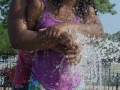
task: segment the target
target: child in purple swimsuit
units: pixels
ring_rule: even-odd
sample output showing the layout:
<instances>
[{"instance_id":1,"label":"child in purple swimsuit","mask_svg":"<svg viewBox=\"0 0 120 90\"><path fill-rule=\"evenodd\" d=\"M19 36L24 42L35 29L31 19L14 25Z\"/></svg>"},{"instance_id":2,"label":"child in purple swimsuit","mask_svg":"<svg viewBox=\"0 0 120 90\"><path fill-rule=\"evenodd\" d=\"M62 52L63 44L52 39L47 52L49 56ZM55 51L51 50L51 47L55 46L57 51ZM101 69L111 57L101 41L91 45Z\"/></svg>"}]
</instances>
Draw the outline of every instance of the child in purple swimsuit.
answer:
<instances>
[{"instance_id":1,"label":"child in purple swimsuit","mask_svg":"<svg viewBox=\"0 0 120 90\"><path fill-rule=\"evenodd\" d=\"M35 51L35 59L34 57L35 62L32 68L32 71L30 81L29 90L48 90L46 89L53 90L71 90L76 89L80 90L78 88L80 84L81 80L80 74L76 72L74 73L74 77L73 76L69 71L69 63L68 63L66 58L63 53L56 51L52 48L48 48L46 49ZM36 26L36 31L47 31L44 29L48 28L49 30L49 27L54 25L66 22L73 22L80 23L80 16L76 16L69 8L67 8L68 10L64 11L64 10L61 12L62 6L56 6L53 2L54 0L53 1L47 0L42 1L38 0L34 0L30 5L29 7L27 19L28 21L28 26L30 29L34 29ZM65 43L69 44L70 46L70 42L65 41L61 41L59 37L65 36L67 40L67 36L61 33L64 33L64 31L60 32L60 34L59 36L57 32L56 34L54 29L52 32L48 31L48 35L45 36L47 36L50 34L54 33L57 35L52 38L54 42L56 41L58 43L52 43L48 41L51 41L51 39L46 42L46 44L50 44L51 45L56 44L52 47L59 45L63 46L67 45ZM63 12L65 13L72 14L70 18L67 16L63 14ZM72 78L74 78L75 83L72 82L74 82ZM49 38L50 37L46 38L49 39ZM36 13L35 15L33 14ZM50 6L51 5L53 6ZM31 13L32 12L34 13Z\"/></svg>"},{"instance_id":2,"label":"child in purple swimsuit","mask_svg":"<svg viewBox=\"0 0 120 90\"><path fill-rule=\"evenodd\" d=\"M78 50L80 47L73 42L72 43L70 42L72 37L67 34L63 34L68 31L61 30L63 29L60 30L53 25L60 26L60 23L69 22L81 23L80 22L80 15L81 15L78 10L74 5L75 5L77 0L68 1L64 0L57 0L59 1L51 0L42 0L44 1L38 0L33 0L31 4L29 5L28 12L27 21L28 19L28 27L31 29L37 28L35 30L40 32L44 32L46 33L45 36L46 44L47 44L51 47L47 48L42 48L44 49L40 50L35 51L35 56L34 58L35 62L32 68L32 72L31 74L30 81L29 90L80 90L81 86L81 78L80 73L75 72L71 74L70 70L69 72L70 64L71 63L77 64L78 62L77 63L70 59L71 60L67 60L67 55L65 58L66 53L64 52L66 51L62 52L61 47L66 47L67 49L65 50L73 49L74 46L76 46ZM60 48L58 51L55 49L53 49L57 47ZM65 39L61 39L62 37L67 38Z\"/></svg>"}]
</instances>

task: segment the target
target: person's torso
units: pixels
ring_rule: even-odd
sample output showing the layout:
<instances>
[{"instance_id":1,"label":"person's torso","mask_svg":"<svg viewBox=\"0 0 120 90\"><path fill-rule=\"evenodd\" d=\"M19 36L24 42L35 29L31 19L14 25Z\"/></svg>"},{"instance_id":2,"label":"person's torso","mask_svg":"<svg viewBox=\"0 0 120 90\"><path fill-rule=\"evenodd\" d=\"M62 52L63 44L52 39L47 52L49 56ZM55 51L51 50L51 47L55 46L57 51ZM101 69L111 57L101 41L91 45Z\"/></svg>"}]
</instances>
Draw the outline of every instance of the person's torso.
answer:
<instances>
[{"instance_id":1,"label":"person's torso","mask_svg":"<svg viewBox=\"0 0 120 90\"><path fill-rule=\"evenodd\" d=\"M43 86L50 89L50 90L54 89L58 90L62 90L61 88L67 88L63 90L70 90L73 88L73 87L71 79L70 74L68 71L68 63L67 63L65 58L64 55L61 54L51 49L45 49L47 50L42 50L36 51L34 61L35 59L35 62L32 69L32 74L33 78L34 78L40 82ZM47 8L46 8L44 12L43 17L41 22L36 28L36 30L49 27L50 26L61 23L63 22L59 20L57 20L54 18L52 16L49 12ZM73 20L71 21L75 22L80 22L80 18L78 17L77 17ZM79 85L80 80L78 79L79 80L75 83L78 83L75 85ZM46 1L44 0L45 5L46 5ZM78 75L77 73L76 76ZM69 89L68 88L69 86Z\"/></svg>"}]
</instances>

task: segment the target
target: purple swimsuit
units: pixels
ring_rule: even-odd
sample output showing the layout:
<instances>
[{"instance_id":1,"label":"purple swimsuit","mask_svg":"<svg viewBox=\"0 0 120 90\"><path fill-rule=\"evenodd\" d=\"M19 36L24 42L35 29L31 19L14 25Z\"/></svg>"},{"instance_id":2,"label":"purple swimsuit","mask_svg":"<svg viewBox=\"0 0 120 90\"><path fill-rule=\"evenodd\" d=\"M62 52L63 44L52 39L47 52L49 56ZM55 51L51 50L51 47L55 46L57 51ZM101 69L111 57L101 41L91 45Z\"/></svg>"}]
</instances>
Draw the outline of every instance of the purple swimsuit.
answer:
<instances>
[{"instance_id":1,"label":"purple swimsuit","mask_svg":"<svg viewBox=\"0 0 120 90\"><path fill-rule=\"evenodd\" d=\"M52 90L72 90L72 88L75 88L79 86L80 84L81 79L79 74L76 71L72 76L71 73L69 71L69 67L70 67L63 55L51 49L48 49L44 50L40 50L35 52L35 58L34 56L35 63L33 65L32 70L32 74L31 76L35 79L39 81L44 87L49 89ZM43 19L39 26L37 26L36 30L49 27L49 26L60 23L62 22L59 20L57 20L52 17L47 9L47 4L45 0L44 0L45 6L46 4L46 9L44 13ZM73 21L74 22L78 22L79 24L80 20L80 17L76 17ZM76 83L73 83L73 77L74 75L74 82Z\"/></svg>"}]
</instances>

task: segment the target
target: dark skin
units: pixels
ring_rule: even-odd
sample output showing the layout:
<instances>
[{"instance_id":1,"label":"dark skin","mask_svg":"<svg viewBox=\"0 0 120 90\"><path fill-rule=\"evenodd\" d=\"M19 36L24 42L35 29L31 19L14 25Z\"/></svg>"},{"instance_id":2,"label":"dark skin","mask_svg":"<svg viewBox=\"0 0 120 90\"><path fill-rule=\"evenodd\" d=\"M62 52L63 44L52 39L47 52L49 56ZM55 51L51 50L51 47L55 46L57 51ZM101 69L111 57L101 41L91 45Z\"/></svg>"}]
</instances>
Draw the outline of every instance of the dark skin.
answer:
<instances>
[{"instance_id":1,"label":"dark skin","mask_svg":"<svg viewBox=\"0 0 120 90\"><path fill-rule=\"evenodd\" d=\"M69 46L67 44L71 42L71 37L65 34L59 35L63 38L56 37L58 38L55 37L51 38L53 37L49 37L48 35L49 34L52 32L48 33L50 32L46 32L46 36L48 36L48 37L46 37L49 43L46 43L50 45L52 49L56 51L61 53L62 54L66 55L66 59L67 58L72 61L74 61L74 60L77 56L78 52L80 52L80 50L79 50L77 45L73 44L75 45L71 45L71 47L67 47ZM27 20L28 24L28 28L32 30L32 29L34 30L37 24L38 25L39 25L43 17L44 12L46 8L43 2L40 2L40 0L33 0L29 6L28 9ZM51 4L52 3L48 1L48 3L47 4L49 9L47 9L51 12L51 16L52 14L57 17L53 17L57 19L58 19L59 17L62 22L64 19L67 21L68 18L67 17L66 19L64 15L62 18L59 16L61 15L55 12L57 9L53 8L55 7ZM41 32L46 30L47 28L45 29L40 29L39 31ZM53 29L52 27L48 27L48 29L52 30ZM73 13L69 13L69 14L73 14L75 18L75 15ZM65 28L61 29L61 30L65 30L63 29ZM62 11L61 16L63 13ZM53 31L54 35L55 35L55 34ZM53 7L51 7L52 5ZM54 43L54 47L53 45ZM69 53L69 57L68 55Z\"/></svg>"},{"instance_id":2,"label":"dark skin","mask_svg":"<svg viewBox=\"0 0 120 90\"><path fill-rule=\"evenodd\" d=\"M9 12L8 19L8 32L10 41L12 46L17 49L24 50L43 50L41 49L51 48L55 50L64 54L66 53L66 47L61 47L61 44L59 44L61 41L64 46L66 42L70 44L71 47L67 48L67 56L65 56L69 59L68 62L76 64L75 61L76 56L80 53L81 46L76 44L73 39L72 37L67 34L62 34L68 32L68 27L70 26L74 31L74 28L78 30L80 33L90 37L91 38L95 36L96 38L103 37L104 37L104 34L102 26L99 19L98 18L95 14L95 12L94 10L90 5L89 10L90 8L90 13L85 15L85 21L82 23L77 23L69 22L72 20L76 17L73 12L72 10L71 12L72 7L74 4L76 0L66 1L67 0L62 0L63 7L60 8L60 10L59 15L57 12L56 14L56 9L52 6L50 2L48 2L49 11L53 17L62 21L64 21L63 23L57 24L47 28L41 32L38 32L34 31L35 27L42 19L44 10L45 10L45 7L42 0L32 0L34 1L32 5L31 3L31 7L35 10L39 12L38 13L32 12L30 13L34 14L32 13L36 14L32 16L35 16L30 18L32 18L31 24L28 19L28 27L27 24L27 13L28 4L27 0L12 0ZM53 44L53 38L55 42L55 43L54 47L52 47L48 44L46 44L46 41L51 43L52 42ZM68 15L71 15L71 18L68 20L67 16L64 13L69 10ZM88 25L90 29L90 30L87 29ZM29 9L28 11L28 15L30 15L29 13ZM32 7L34 4L34 8ZM78 49L79 47L79 51ZM29 7L30 9L30 6ZM62 18L61 16L62 15Z\"/></svg>"}]
</instances>

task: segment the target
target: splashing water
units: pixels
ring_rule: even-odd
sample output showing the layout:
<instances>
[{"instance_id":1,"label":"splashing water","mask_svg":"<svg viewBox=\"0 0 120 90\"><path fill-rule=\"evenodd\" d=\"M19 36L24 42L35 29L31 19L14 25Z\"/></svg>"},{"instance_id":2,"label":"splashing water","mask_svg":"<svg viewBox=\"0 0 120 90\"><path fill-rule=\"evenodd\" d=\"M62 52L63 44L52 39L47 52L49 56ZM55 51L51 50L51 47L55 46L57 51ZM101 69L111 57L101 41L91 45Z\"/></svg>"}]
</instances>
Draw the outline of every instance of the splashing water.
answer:
<instances>
[{"instance_id":1,"label":"splashing water","mask_svg":"<svg viewBox=\"0 0 120 90\"><path fill-rule=\"evenodd\" d=\"M75 38L73 39L77 41L75 42L79 45L83 45L82 50L82 51L77 58L78 59L80 59L80 63L79 63L75 66L71 66L70 70L72 73L77 72L79 72L81 74L82 78L82 82L81 82L84 87L86 84L94 83L93 82L95 83L97 80L98 75L96 74L98 73L97 70L97 64L95 64L99 62L99 61L95 52L94 46L90 44L87 44L91 42L90 38L87 37L79 33L75 30L73 33L72 30L69 30L69 34L70 34ZM74 77L73 80L74 82Z\"/></svg>"},{"instance_id":2,"label":"splashing water","mask_svg":"<svg viewBox=\"0 0 120 90\"><path fill-rule=\"evenodd\" d=\"M70 68L69 69L72 74L70 74L74 76L74 74L72 73L76 72L80 73L82 77L82 89L83 89L87 86L93 83L99 83L99 90L102 90L102 69L103 71L102 66L101 60L103 59L107 59L109 58L114 60L114 62L118 62L117 61L120 55L120 48L119 43L110 41L106 39L106 40L101 41L101 38L97 39L97 40L94 38L92 38L92 40L98 41L100 43L98 44L91 44L91 39L89 38L79 33L75 30L74 29L74 33L72 30L69 30L69 34L71 34L78 45L83 45L82 50L82 52L78 55L77 59L80 59L80 63L79 63L75 66L70 66ZM98 82L98 78L99 76L99 80ZM74 82L74 77L73 80Z\"/></svg>"}]
</instances>

